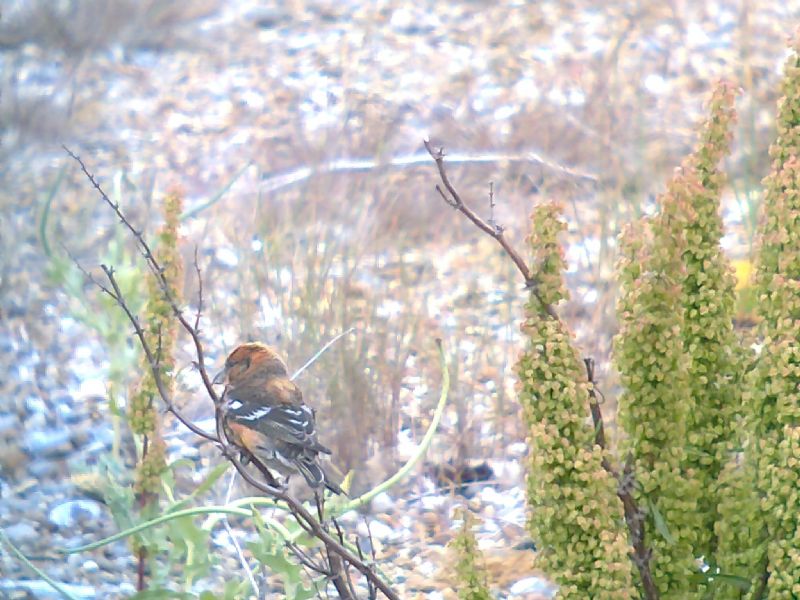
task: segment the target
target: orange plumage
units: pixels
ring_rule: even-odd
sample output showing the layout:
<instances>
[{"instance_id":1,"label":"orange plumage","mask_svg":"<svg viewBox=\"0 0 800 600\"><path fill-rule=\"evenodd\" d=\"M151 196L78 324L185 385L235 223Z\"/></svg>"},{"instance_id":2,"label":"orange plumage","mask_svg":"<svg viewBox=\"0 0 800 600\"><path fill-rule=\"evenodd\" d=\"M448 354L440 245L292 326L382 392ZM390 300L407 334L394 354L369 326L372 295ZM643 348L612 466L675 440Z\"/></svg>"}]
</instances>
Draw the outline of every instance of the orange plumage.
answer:
<instances>
[{"instance_id":1,"label":"orange plumage","mask_svg":"<svg viewBox=\"0 0 800 600\"><path fill-rule=\"evenodd\" d=\"M225 384L223 411L227 434L231 443L246 449L266 466L288 476L299 471L310 486L316 489L323 485L335 493L341 493L341 489L325 472L319 463L319 454L332 454L317 438L315 412L304 402L301 390L289 379L286 365L273 348L260 343L248 343L237 347L227 358L224 369L214 379L214 383Z\"/></svg>"}]
</instances>

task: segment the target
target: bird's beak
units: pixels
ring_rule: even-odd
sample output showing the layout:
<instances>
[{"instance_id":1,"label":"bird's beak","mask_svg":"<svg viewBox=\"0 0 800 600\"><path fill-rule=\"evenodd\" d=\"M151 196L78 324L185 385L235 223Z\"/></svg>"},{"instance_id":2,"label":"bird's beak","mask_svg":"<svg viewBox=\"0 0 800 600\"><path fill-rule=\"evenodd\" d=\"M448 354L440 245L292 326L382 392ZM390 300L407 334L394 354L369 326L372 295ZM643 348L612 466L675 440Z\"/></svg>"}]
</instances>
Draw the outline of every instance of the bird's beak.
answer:
<instances>
[{"instance_id":1,"label":"bird's beak","mask_svg":"<svg viewBox=\"0 0 800 600\"><path fill-rule=\"evenodd\" d=\"M216 385L220 385L225 383L227 376L227 368L225 368L218 373L213 377L212 383Z\"/></svg>"}]
</instances>

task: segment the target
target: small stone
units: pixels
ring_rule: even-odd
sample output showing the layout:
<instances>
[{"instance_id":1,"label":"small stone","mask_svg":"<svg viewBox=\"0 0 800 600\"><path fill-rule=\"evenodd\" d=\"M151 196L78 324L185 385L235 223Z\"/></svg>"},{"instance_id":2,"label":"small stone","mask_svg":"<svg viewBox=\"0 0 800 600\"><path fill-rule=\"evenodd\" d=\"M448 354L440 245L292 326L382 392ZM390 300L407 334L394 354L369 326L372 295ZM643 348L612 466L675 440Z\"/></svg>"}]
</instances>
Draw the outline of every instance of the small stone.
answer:
<instances>
[{"instance_id":1,"label":"small stone","mask_svg":"<svg viewBox=\"0 0 800 600\"><path fill-rule=\"evenodd\" d=\"M5 533L11 541L13 543L17 545L31 541L38 538L39 534L33 526L26 522L19 522L4 529Z\"/></svg>"},{"instance_id":2,"label":"small stone","mask_svg":"<svg viewBox=\"0 0 800 600\"><path fill-rule=\"evenodd\" d=\"M55 526L63 528L73 527L78 524L80 520L84 519L97 520L101 518L103 511L99 503L89 500L82 499L65 502L56 506L50 510L49 519Z\"/></svg>"},{"instance_id":3,"label":"small stone","mask_svg":"<svg viewBox=\"0 0 800 600\"><path fill-rule=\"evenodd\" d=\"M92 427L90 426L85 426L83 427L77 427L73 429L72 434L72 440L76 447L79 448L85 447L90 441L92 435L91 431Z\"/></svg>"},{"instance_id":4,"label":"small stone","mask_svg":"<svg viewBox=\"0 0 800 600\"><path fill-rule=\"evenodd\" d=\"M25 436L24 447L28 454L34 456L43 456L50 457L68 454L72 449L70 430L65 428L52 428L41 431L33 431Z\"/></svg>"},{"instance_id":5,"label":"small stone","mask_svg":"<svg viewBox=\"0 0 800 600\"><path fill-rule=\"evenodd\" d=\"M27 467L28 470L28 474L39 480L50 478L58 474L59 470L59 466L55 462L47 460L31 460Z\"/></svg>"},{"instance_id":6,"label":"small stone","mask_svg":"<svg viewBox=\"0 0 800 600\"><path fill-rule=\"evenodd\" d=\"M285 12L276 8L264 7L259 7L249 12L246 16L247 20L255 24L258 28L267 30L276 28L287 20L287 16Z\"/></svg>"},{"instance_id":7,"label":"small stone","mask_svg":"<svg viewBox=\"0 0 800 600\"><path fill-rule=\"evenodd\" d=\"M395 539L397 536L395 529L377 520L373 520L369 526L369 530L373 538L386 542Z\"/></svg>"},{"instance_id":8,"label":"small stone","mask_svg":"<svg viewBox=\"0 0 800 600\"><path fill-rule=\"evenodd\" d=\"M73 406L74 403L72 397L68 395L62 395L55 399L56 412L64 423L71 424L77 423L84 419L85 415L80 412L75 410Z\"/></svg>"},{"instance_id":9,"label":"small stone","mask_svg":"<svg viewBox=\"0 0 800 600\"><path fill-rule=\"evenodd\" d=\"M231 269L237 266L239 262L239 257L236 251L230 248L224 247L222 248L218 248L215 256L216 262L220 265Z\"/></svg>"},{"instance_id":10,"label":"small stone","mask_svg":"<svg viewBox=\"0 0 800 600\"><path fill-rule=\"evenodd\" d=\"M449 500L450 499L444 496L439 495L435 496L423 496L420 501L422 506L425 511L434 511L444 507L444 505L448 503Z\"/></svg>"},{"instance_id":11,"label":"small stone","mask_svg":"<svg viewBox=\"0 0 800 600\"><path fill-rule=\"evenodd\" d=\"M132 595L136 593L136 589L131 583L127 582L121 582L118 589L120 593L125 596Z\"/></svg>"},{"instance_id":12,"label":"small stone","mask_svg":"<svg viewBox=\"0 0 800 600\"><path fill-rule=\"evenodd\" d=\"M0 435L13 430L19 428L20 424L19 419L16 415L10 414L0 414Z\"/></svg>"},{"instance_id":13,"label":"small stone","mask_svg":"<svg viewBox=\"0 0 800 600\"><path fill-rule=\"evenodd\" d=\"M71 554L66 557L66 563L71 573L76 571L81 567L83 560L85 559L78 554Z\"/></svg>"},{"instance_id":14,"label":"small stone","mask_svg":"<svg viewBox=\"0 0 800 600\"><path fill-rule=\"evenodd\" d=\"M549 597L554 596L556 589L552 584L539 577L531 576L520 580L513 584L509 590L510 594L515 595L543 594Z\"/></svg>"},{"instance_id":15,"label":"small stone","mask_svg":"<svg viewBox=\"0 0 800 600\"><path fill-rule=\"evenodd\" d=\"M372 499L371 505L372 513L377 515L380 514L390 514L393 512L395 501L385 492L381 492Z\"/></svg>"},{"instance_id":16,"label":"small stone","mask_svg":"<svg viewBox=\"0 0 800 600\"><path fill-rule=\"evenodd\" d=\"M99 571L99 565L93 560L86 560L82 566L82 570L87 573L93 573Z\"/></svg>"},{"instance_id":17,"label":"small stone","mask_svg":"<svg viewBox=\"0 0 800 600\"><path fill-rule=\"evenodd\" d=\"M517 442L509 445L506 449L509 456L516 457L522 457L526 455L528 451L528 445L524 442Z\"/></svg>"},{"instance_id":18,"label":"small stone","mask_svg":"<svg viewBox=\"0 0 800 600\"><path fill-rule=\"evenodd\" d=\"M26 401L26 408L29 414L47 414L49 411L48 407L44 400L40 398L36 397L29 397Z\"/></svg>"}]
</instances>

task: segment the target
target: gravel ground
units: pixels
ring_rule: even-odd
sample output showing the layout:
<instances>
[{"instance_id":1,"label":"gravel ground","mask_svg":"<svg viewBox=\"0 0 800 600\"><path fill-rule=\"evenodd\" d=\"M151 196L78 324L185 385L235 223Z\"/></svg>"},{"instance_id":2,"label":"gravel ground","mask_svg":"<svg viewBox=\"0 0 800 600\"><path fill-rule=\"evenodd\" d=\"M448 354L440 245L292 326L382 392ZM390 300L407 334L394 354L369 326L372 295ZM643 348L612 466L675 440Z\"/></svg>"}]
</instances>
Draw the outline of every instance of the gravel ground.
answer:
<instances>
[{"instance_id":1,"label":"gravel ground","mask_svg":"<svg viewBox=\"0 0 800 600\"><path fill-rule=\"evenodd\" d=\"M436 174L420 152L425 135L465 160L451 172L465 194L485 211L487 181L495 182L497 218L521 245L532 198L556 197L566 206L573 301L563 309L585 351L606 365L613 326L613 239L621 224L647 207L692 141L692 130L715 78L732 78L741 84L739 140L730 161L739 189L750 190L767 170L766 154L786 39L800 20L800 3L641 3L634 13L624 3L500 2L392 2L221 3L194 20L142 23L125 18L110 42L77 49L50 33L49 42L9 44L9 29L1 30L0 174L0 424L0 527L35 563L81 598L118 598L134 593L135 564L126 542L64 558L56 549L86 543L117 531L108 509L85 480L110 456L114 439L108 402L108 371L116 362L84 317L93 314L66 292L38 229L48 194L64 168L44 238L54 256L63 256L62 245L91 268L113 254L113 221L59 145L65 143L82 156L110 192L118 192L138 224L157 222L153 202L171 183L182 185L189 210L204 207L182 223L189 258L198 245L209 297L205 331L212 361L219 365L227 348L249 335L283 344L295 366L342 323L332 320L303 346L298 342L307 310L292 283L310 273L311 242L340 244L327 272L330 285L347 287L360 339L373 344L366 360L373 361L387 331L402 341L394 365L401 408L396 420L381 423L398 447L389 449L371 438L362 454L336 439L334 445L369 488L409 455L425 428L439 389L430 334L441 334L459 368L455 397L427 460L442 464L460 454L491 464L495 479L460 496L441 491L424 469L374 502L367 518L351 514L343 523L360 535L369 521L377 557L405 598L453 598L445 546L454 533L453 510L466 502L477 515L493 589L500 598L551 598L555 589L532 570L533 551L525 548L523 481L524 433L515 414L511 368L520 341L515 323L524 297L505 258L442 205L433 189ZM4 549L0 557L0 596L47 598L55 595ZM220 457L167 422L170 457L190 459L184 484L195 484ZM271 239L297 248L292 275L255 285ZM215 532L211 539L215 568L196 587L219 589L229 572L241 572L226 537ZM734 255L745 251L750 215L731 194L724 213L733 234L725 240ZM198 397L186 352L179 397L195 418L208 416ZM335 364L325 363L301 381L304 388L325 395ZM109 14L72 14L78 31L112 27ZM24 3L1 2L4 20L13 23ZM331 418L332 435L353 438ZM213 489L207 503L220 501L224 490ZM123 435L122 460L132 455ZM360 320L362 304L375 312ZM215 194L234 181L219 200Z\"/></svg>"}]
</instances>

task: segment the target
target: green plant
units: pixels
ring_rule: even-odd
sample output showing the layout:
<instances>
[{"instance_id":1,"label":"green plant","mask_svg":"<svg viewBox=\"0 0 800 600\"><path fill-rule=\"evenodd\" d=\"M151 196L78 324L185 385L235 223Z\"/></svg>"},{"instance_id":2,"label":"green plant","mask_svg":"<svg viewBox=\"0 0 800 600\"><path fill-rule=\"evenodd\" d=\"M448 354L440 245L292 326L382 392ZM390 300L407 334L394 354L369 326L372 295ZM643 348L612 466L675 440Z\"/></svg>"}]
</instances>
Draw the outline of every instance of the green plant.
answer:
<instances>
[{"instance_id":1,"label":"green plant","mask_svg":"<svg viewBox=\"0 0 800 600\"><path fill-rule=\"evenodd\" d=\"M473 529L476 519L468 510L462 509L457 515L463 522L462 527L454 539L450 542L449 546L456 554L455 574L458 581L458 596L460 600L489 600L491 596L486 581L486 571L482 556Z\"/></svg>"},{"instance_id":2,"label":"green plant","mask_svg":"<svg viewBox=\"0 0 800 600\"><path fill-rule=\"evenodd\" d=\"M558 209L552 205L536 207L531 222L530 247L534 254L535 291L526 305L522 331L526 340L526 349L516 366L519 400L530 431L527 498L530 509L529 532L540 549L535 562L560 585L559 596L566 599L601 598L635 598L633 575L622 509L616 498L616 483L604 465L606 450L595 443L595 430L586 422L589 418L590 386L582 362L563 322L552 317L545 308L565 298L567 293L562 277L564 259L556 238L566 225L558 217Z\"/></svg>"},{"instance_id":3,"label":"green plant","mask_svg":"<svg viewBox=\"0 0 800 600\"><path fill-rule=\"evenodd\" d=\"M619 329L613 352L622 382L618 421L624 430L615 455L609 452L590 358L585 361L586 374L555 306L567 296L560 274L564 267L556 238L561 228L554 208L545 205L535 209L530 240L534 256L529 268L503 237L503 230L485 222L465 205L444 173L442 156L428 145L448 193L441 196L502 245L532 289L522 328L528 345L518 364L519 397L530 433L528 489L531 534L539 549L536 561L560 585L558 597L731 598L754 600L795 597L800 591L797 467L800 463L800 411L797 400L800 334L800 170L800 46L787 64L778 125L779 139L772 149L773 173L765 180L766 194L756 278L762 347L754 357L734 333L735 287L731 266L721 250L720 195L724 180L717 166L729 150L730 128L734 120L732 87L723 83L715 91L698 146L671 178L656 215L641 220L623 234L619 270ZM603 547L604 557L592 554Z\"/></svg>"},{"instance_id":4,"label":"green plant","mask_svg":"<svg viewBox=\"0 0 800 600\"><path fill-rule=\"evenodd\" d=\"M738 559L732 566L747 569L736 573L752 579L751 597L758 598L765 593L770 599L800 594L800 557L796 550L800 541L798 525L797 461L800 412L798 397L800 353L798 317L800 313L800 187L800 161L796 153L800 138L800 40L795 39L792 56L786 62L777 122L778 138L769 151L773 168L765 181L755 278L762 345L746 381L745 393L746 435L745 458L739 468L743 471L738 478L754 484L747 493L737 494L741 510L751 518L747 525L754 534L750 539L742 539L730 534L732 554ZM747 506L757 502L761 509L756 514Z\"/></svg>"}]
</instances>

